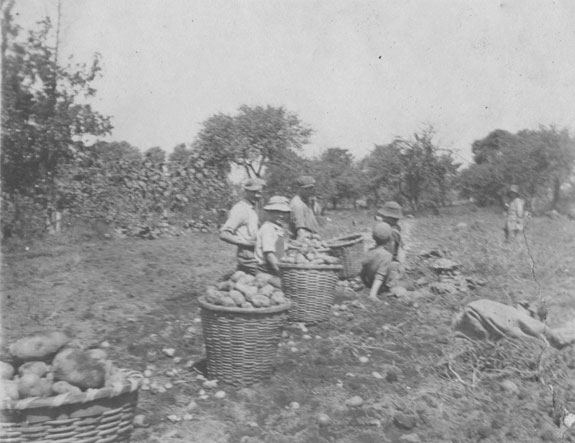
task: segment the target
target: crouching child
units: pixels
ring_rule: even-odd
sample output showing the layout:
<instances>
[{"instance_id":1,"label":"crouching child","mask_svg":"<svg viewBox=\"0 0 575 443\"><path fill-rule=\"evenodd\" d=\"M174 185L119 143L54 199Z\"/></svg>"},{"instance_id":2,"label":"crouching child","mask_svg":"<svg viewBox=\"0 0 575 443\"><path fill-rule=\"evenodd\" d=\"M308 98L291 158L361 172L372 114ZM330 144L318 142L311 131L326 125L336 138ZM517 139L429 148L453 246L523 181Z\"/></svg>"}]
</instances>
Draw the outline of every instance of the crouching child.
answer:
<instances>
[{"instance_id":1,"label":"crouching child","mask_svg":"<svg viewBox=\"0 0 575 443\"><path fill-rule=\"evenodd\" d=\"M255 251L255 255L258 265L258 271L274 275L279 275L279 263L284 256L288 236L285 227L289 221L290 209L289 201L286 197L278 196L272 196L263 208L266 214L266 219L259 229L257 235Z\"/></svg>"},{"instance_id":2,"label":"crouching child","mask_svg":"<svg viewBox=\"0 0 575 443\"><path fill-rule=\"evenodd\" d=\"M389 252L390 245L393 241L393 230L386 222L377 222L372 229L372 236L376 245L368 251L362 262L362 268L360 274L362 281L366 287L370 288L369 298L372 300L378 300L377 294L388 290L396 284L397 276L397 269L398 262L394 262L392 253Z\"/></svg>"}]
</instances>

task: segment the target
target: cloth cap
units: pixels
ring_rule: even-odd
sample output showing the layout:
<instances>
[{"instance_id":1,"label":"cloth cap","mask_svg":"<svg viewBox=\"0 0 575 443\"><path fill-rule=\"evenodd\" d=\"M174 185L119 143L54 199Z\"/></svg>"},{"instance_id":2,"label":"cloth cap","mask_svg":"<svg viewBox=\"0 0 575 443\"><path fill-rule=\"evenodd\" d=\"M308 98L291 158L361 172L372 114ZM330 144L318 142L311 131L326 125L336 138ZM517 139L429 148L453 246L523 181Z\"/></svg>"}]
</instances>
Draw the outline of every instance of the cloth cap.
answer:
<instances>
[{"instance_id":1,"label":"cloth cap","mask_svg":"<svg viewBox=\"0 0 575 443\"><path fill-rule=\"evenodd\" d=\"M509 193L513 193L520 194L519 189L520 188L516 185L511 185L509 189Z\"/></svg>"},{"instance_id":2,"label":"cloth cap","mask_svg":"<svg viewBox=\"0 0 575 443\"><path fill-rule=\"evenodd\" d=\"M272 211L291 212L289 201L286 197L280 196L272 196L264 207L264 210L268 211Z\"/></svg>"},{"instance_id":3,"label":"cloth cap","mask_svg":"<svg viewBox=\"0 0 575 443\"><path fill-rule=\"evenodd\" d=\"M253 191L260 191L262 190L265 183L263 180L256 178L251 178L244 182L243 187L244 190Z\"/></svg>"},{"instance_id":4,"label":"cloth cap","mask_svg":"<svg viewBox=\"0 0 575 443\"><path fill-rule=\"evenodd\" d=\"M386 241L391 239L393 234L392 229L390 225L384 222L378 222L373 226L372 231L372 236L374 240L382 242Z\"/></svg>"},{"instance_id":5,"label":"cloth cap","mask_svg":"<svg viewBox=\"0 0 575 443\"><path fill-rule=\"evenodd\" d=\"M377 211L377 215L399 219L403 218L402 210L401 206L397 202L393 201L389 201L384 204L384 206Z\"/></svg>"},{"instance_id":6,"label":"cloth cap","mask_svg":"<svg viewBox=\"0 0 575 443\"><path fill-rule=\"evenodd\" d=\"M315 186L316 182L314 178L310 176L300 176L296 181L297 184L301 187L311 187Z\"/></svg>"}]
</instances>

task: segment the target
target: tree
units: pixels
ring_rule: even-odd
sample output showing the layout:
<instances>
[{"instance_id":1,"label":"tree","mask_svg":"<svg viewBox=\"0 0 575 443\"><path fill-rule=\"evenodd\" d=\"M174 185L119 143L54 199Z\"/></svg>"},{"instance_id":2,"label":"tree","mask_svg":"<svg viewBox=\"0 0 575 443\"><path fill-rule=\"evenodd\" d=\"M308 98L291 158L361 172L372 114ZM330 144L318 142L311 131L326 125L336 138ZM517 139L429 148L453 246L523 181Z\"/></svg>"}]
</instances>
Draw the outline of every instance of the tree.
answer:
<instances>
[{"instance_id":1,"label":"tree","mask_svg":"<svg viewBox=\"0 0 575 443\"><path fill-rule=\"evenodd\" d=\"M216 114L205 121L194 143L195 147L206 156L206 165L219 168L223 175L229 174L232 164L240 165L249 177L262 177L266 168L280 165L291 158L288 152L299 152L308 141L312 131L300 121L296 115L287 111L282 107L277 108L269 106L265 107L260 106L252 107L244 105L239 108L237 115L232 116L221 114Z\"/></svg>"},{"instance_id":2,"label":"tree","mask_svg":"<svg viewBox=\"0 0 575 443\"><path fill-rule=\"evenodd\" d=\"M554 127L541 126L538 130L522 130L515 134L500 130L494 131L484 138L473 143L474 163L461 173L460 186L463 196L474 197L481 205L496 202L502 203L504 192L510 184L518 184L525 196L531 199L539 197L547 201L549 208L555 209L559 203L561 188L570 178L574 170L575 152L575 141L566 129L560 130Z\"/></svg>"},{"instance_id":3,"label":"tree","mask_svg":"<svg viewBox=\"0 0 575 443\"><path fill-rule=\"evenodd\" d=\"M312 163L314 171L313 174L317 181L317 193L326 200L330 201L335 210L342 200L346 199L355 201L361 194L361 185L359 174L352 155L347 149L337 148L329 148L321 154L319 158L315 159Z\"/></svg>"},{"instance_id":4,"label":"tree","mask_svg":"<svg viewBox=\"0 0 575 443\"><path fill-rule=\"evenodd\" d=\"M384 200L401 200L402 172L403 169L401 157L401 151L399 142L395 141L386 145L375 145L374 149L360 163L360 168L365 181L365 190L370 201L377 206Z\"/></svg>"},{"instance_id":5,"label":"tree","mask_svg":"<svg viewBox=\"0 0 575 443\"><path fill-rule=\"evenodd\" d=\"M144 157L151 160L153 162L159 164L165 163L166 159L166 152L162 149L161 148L156 146L157 147L152 147L145 151L144 153Z\"/></svg>"},{"instance_id":6,"label":"tree","mask_svg":"<svg viewBox=\"0 0 575 443\"><path fill-rule=\"evenodd\" d=\"M141 163L143 160L142 152L136 147L125 141L117 142L109 142L99 141L89 149L94 152L101 161L105 163L116 163L122 161Z\"/></svg>"},{"instance_id":7,"label":"tree","mask_svg":"<svg viewBox=\"0 0 575 443\"><path fill-rule=\"evenodd\" d=\"M60 202L59 175L65 165L73 161L78 154L88 150L83 140L86 135L101 136L110 133L112 127L108 118L94 111L87 101L97 93L91 84L100 73L99 56L95 55L90 65L60 66L58 62L58 28L54 46L49 43L53 30L52 22L47 18L39 23L39 30L29 32L27 38L21 38L22 29L14 24L11 15L11 3L3 2L2 7L2 141L1 164L3 201L9 201L17 208L24 199L35 201L50 215L61 206ZM11 222L17 224L19 219L31 215L21 213L16 209Z\"/></svg>"}]
</instances>

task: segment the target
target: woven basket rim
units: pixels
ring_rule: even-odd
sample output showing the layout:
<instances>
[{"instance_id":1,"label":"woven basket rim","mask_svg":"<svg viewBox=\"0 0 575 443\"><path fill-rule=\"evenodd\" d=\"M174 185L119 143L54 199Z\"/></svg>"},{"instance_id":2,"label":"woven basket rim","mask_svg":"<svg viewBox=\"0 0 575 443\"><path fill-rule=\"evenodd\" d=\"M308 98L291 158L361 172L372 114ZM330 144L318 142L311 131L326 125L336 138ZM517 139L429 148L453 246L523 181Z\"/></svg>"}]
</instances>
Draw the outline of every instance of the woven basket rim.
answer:
<instances>
[{"instance_id":1,"label":"woven basket rim","mask_svg":"<svg viewBox=\"0 0 575 443\"><path fill-rule=\"evenodd\" d=\"M254 308L252 309L236 307L227 307L210 303L206 301L204 296L199 296L198 301L201 307L211 311L224 312L230 313L251 314L266 314L277 313L285 311L289 309L292 303L288 301L288 302L281 305L272 306L263 308Z\"/></svg>"},{"instance_id":2,"label":"woven basket rim","mask_svg":"<svg viewBox=\"0 0 575 443\"><path fill-rule=\"evenodd\" d=\"M343 265L339 264L335 265L323 265L305 264L283 263L279 263L280 268L290 269L294 269L315 270L313 269L322 270L339 270L343 268Z\"/></svg>"},{"instance_id":3,"label":"woven basket rim","mask_svg":"<svg viewBox=\"0 0 575 443\"><path fill-rule=\"evenodd\" d=\"M112 386L95 389L89 389L84 392L76 394L67 393L49 397L33 397L17 400L7 400L0 405L0 410L24 410L37 408L56 407L73 404L84 403L100 399L116 397L124 393L137 391L140 388L143 376L140 372L121 369L119 370L127 373L127 379Z\"/></svg>"},{"instance_id":4,"label":"woven basket rim","mask_svg":"<svg viewBox=\"0 0 575 443\"><path fill-rule=\"evenodd\" d=\"M364 240L364 236L360 233L355 233L357 234L352 234L341 237L336 238L326 241L326 244L331 248L339 248L349 246L360 242Z\"/></svg>"}]
</instances>

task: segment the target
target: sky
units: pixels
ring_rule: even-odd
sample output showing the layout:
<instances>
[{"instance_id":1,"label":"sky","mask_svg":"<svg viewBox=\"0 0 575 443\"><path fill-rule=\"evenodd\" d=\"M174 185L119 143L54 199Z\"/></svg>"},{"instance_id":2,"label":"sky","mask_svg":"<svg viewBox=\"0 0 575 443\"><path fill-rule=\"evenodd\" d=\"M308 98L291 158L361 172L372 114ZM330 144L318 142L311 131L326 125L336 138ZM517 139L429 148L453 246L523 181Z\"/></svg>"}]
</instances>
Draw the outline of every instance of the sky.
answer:
<instances>
[{"instance_id":1,"label":"sky","mask_svg":"<svg viewBox=\"0 0 575 443\"><path fill-rule=\"evenodd\" d=\"M471 144L497 128L515 132L549 124L575 129L575 3L571 0L516 0L512 1L470 0L61 0L61 60L72 54L77 62L87 62L96 51L102 55L104 75L95 83L98 93L93 106L101 113L112 116L114 129L110 140L124 140L144 150L157 145L169 152L179 143L193 141L204 120L217 113L234 114L241 105L281 106L294 113L315 131L306 153L313 156L330 147L346 148L358 159L367 155L376 144L387 144L397 137L409 137L429 124L435 128L437 146L453 150L456 161L471 162ZM17 21L28 28L45 15L56 18L57 0L16 0Z\"/></svg>"}]
</instances>

